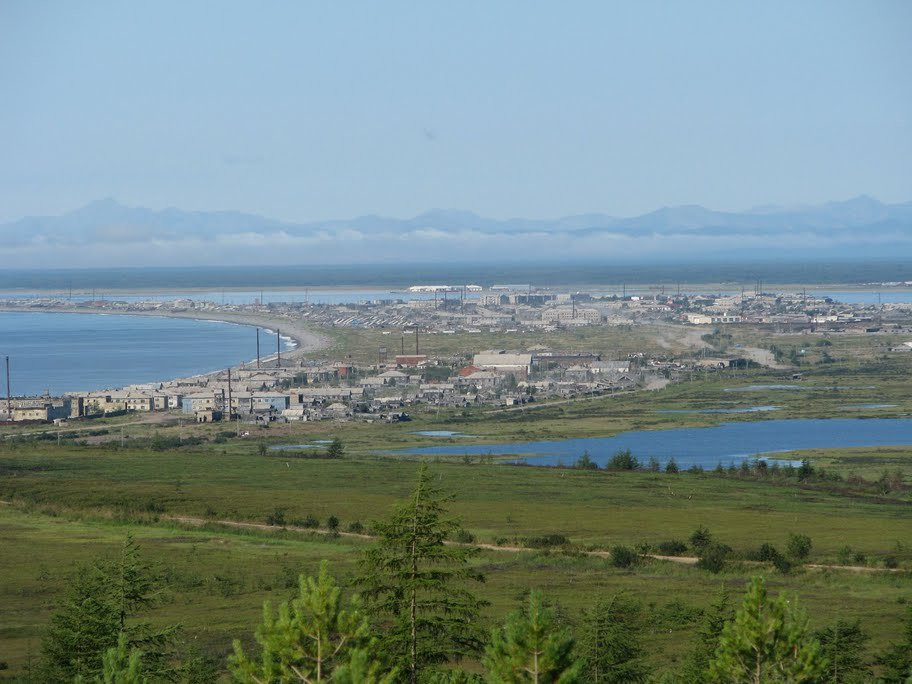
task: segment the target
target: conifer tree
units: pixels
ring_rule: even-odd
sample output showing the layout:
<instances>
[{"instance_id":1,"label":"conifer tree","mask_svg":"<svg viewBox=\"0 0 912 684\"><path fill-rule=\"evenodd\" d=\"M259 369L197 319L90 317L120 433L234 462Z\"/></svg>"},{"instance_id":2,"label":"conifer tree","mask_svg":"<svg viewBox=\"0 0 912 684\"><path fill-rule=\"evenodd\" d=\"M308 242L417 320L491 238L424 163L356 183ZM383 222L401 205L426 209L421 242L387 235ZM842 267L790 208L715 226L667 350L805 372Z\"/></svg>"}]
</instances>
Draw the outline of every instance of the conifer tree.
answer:
<instances>
[{"instance_id":1,"label":"conifer tree","mask_svg":"<svg viewBox=\"0 0 912 684\"><path fill-rule=\"evenodd\" d=\"M862 630L859 619L852 622L840 619L833 625L815 633L828 662L825 681L836 684L870 681L871 673L865 661L864 652L869 636Z\"/></svg>"},{"instance_id":2,"label":"conifer tree","mask_svg":"<svg viewBox=\"0 0 912 684\"><path fill-rule=\"evenodd\" d=\"M468 565L476 550L462 545L446 545L446 539L462 528L459 520L448 516L445 505L450 499L432 480L425 463L419 467L415 488L407 500L396 507L390 519L375 524L377 542L363 556L359 583L365 597L382 622L381 650L393 666L402 669L404 681L417 682L420 674L429 667L480 653L484 634L478 625L479 610L484 604L465 587L469 581L483 581L483 577Z\"/></svg>"},{"instance_id":3,"label":"conifer tree","mask_svg":"<svg viewBox=\"0 0 912 684\"><path fill-rule=\"evenodd\" d=\"M118 634L126 634L128 646L138 648L143 654L143 667L148 675L160 678L173 676L171 661L175 654L174 642L180 630L179 626L167 626L158 630L146 621L135 619L143 612L159 604L163 593L161 580L151 565L141 556L139 547L132 535L128 533L114 561L103 561L99 564L108 581L110 599L118 613Z\"/></svg>"},{"instance_id":4,"label":"conifer tree","mask_svg":"<svg viewBox=\"0 0 912 684\"><path fill-rule=\"evenodd\" d=\"M79 677L90 680L101 674L102 654L117 643L119 631L119 612L109 593L109 578L95 563L78 569L53 615L42 645L41 681L71 681Z\"/></svg>"},{"instance_id":5,"label":"conifer tree","mask_svg":"<svg viewBox=\"0 0 912 684\"><path fill-rule=\"evenodd\" d=\"M102 674L98 684L144 684L150 680L143 674L141 658L142 654L140 650L135 648L129 648L127 635L121 632L118 638L117 646L108 649L102 659Z\"/></svg>"},{"instance_id":6,"label":"conifer tree","mask_svg":"<svg viewBox=\"0 0 912 684\"><path fill-rule=\"evenodd\" d=\"M649 672L643 662L640 643L641 621L641 606L635 599L620 593L608 599L604 598L597 600L590 610L582 612L579 652L585 664L585 681L597 684L605 683L620 684L644 682Z\"/></svg>"},{"instance_id":7,"label":"conifer tree","mask_svg":"<svg viewBox=\"0 0 912 684\"><path fill-rule=\"evenodd\" d=\"M42 645L42 677L50 681L68 681L80 676L88 681L101 675L102 658L108 649L116 646L121 634L125 635L129 647L143 651L143 665L148 674L160 678L173 674L169 660L173 653L173 641L177 626L154 631L148 623L135 621L137 613L152 606L158 599L159 583L151 569L140 557L138 547L130 534L126 539L116 559L112 561L98 560L78 570L54 614Z\"/></svg>"},{"instance_id":8,"label":"conifer tree","mask_svg":"<svg viewBox=\"0 0 912 684\"><path fill-rule=\"evenodd\" d=\"M876 658L876 662L881 668L881 680L890 684L897 683L912 684L912 606L910 606L907 619L901 634L901 641L893 644Z\"/></svg>"},{"instance_id":9,"label":"conifer tree","mask_svg":"<svg viewBox=\"0 0 912 684\"><path fill-rule=\"evenodd\" d=\"M348 655L348 661L335 668L332 677L332 684L396 684L399 675L398 671L385 672L379 662L364 648L351 649Z\"/></svg>"},{"instance_id":10,"label":"conifer tree","mask_svg":"<svg viewBox=\"0 0 912 684\"><path fill-rule=\"evenodd\" d=\"M571 684L582 681L584 662L574 657L574 642L568 628L557 626L553 613L543 603L541 593L534 591L529 594L527 609L517 611L508 616L504 625L493 630L483 661L487 671L487 681L491 684Z\"/></svg>"},{"instance_id":11,"label":"conifer tree","mask_svg":"<svg viewBox=\"0 0 912 684\"><path fill-rule=\"evenodd\" d=\"M324 560L317 578L300 576L298 596L289 602L281 603L275 616L268 601L264 605L264 621L255 634L262 651L257 661L246 656L239 641L234 641L234 653L229 659L229 667L236 681L253 684L260 682L301 682L316 683L329 681L336 669L342 665L345 676L372 677L377 683L388 681L380 676L376 664L358 650L371 645L370 628L357 596L351 598L346 608L341 598L341 589L330 575Z\"/></svg>"},{"instance_id":12,"label":"conifer tree","mask_svg":"<svg viewBox=\"0 0 912 684\"><path fill-rule=\"evenodd\" d=\"M727 590L723 583L717 598L704 612L703 620L698 632L694 645L685 662L683 676L684 681L695 682L708 681L710 663L718 647L724 626L733 618L733 612Z\"/></svg>"},{"instance_id":13,"label":"conifer tree","mask_svg":"<svg viewBox=\"0 0 912 684\"><path fill-rule=\"evenodd\" d=\"M710 665L711 681L735 684L764 684L768 682L787 682L796 684L819 681L824 675L827 665L818 641L808 632L806 616L781 594L775 599L769 599L764 579L758 576L752 580L744 599L733 620L724 625L718 648Z\"/></svg>"}]
</instances>

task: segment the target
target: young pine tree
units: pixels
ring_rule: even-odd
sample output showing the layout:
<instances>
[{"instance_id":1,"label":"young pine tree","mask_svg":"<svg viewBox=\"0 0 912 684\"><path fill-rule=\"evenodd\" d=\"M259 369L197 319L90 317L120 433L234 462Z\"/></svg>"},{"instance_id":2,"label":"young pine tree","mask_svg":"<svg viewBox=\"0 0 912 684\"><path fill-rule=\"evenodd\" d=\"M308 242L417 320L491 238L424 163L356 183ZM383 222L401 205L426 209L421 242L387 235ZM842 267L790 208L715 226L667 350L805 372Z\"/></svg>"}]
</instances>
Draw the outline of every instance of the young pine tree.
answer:
<instances>
[{"instance_id":1,"label":"young pine tree","mask_svg":"<svg viewBox=\"0 0 912 684\"><path fill-rule=\"evenodd\" d=\"M815 633L821 645L821 649L828 661L825 681L834 684L849 684L870 681L871 674L865 659L865 645L870 637L862 630L859 619L852 622L840 619L833 625Z\"/></svg>"},{"instance_id":2,"label":"young pine tree","mask_svg":"<svg viewBox=\"0 0 912 684\"><path fill-rule=\"evenodd\" d=\"M684 664L683 673L683 681L690 682L700 682L709 681L710 677L709 672L710 663L718 647L724 626L732 620L733 614L728 592L723 583L717 598L704 612L703 619L694 644Z\"/></svg>"},{"instance_id":3,"label":"young pine tree","mask_svg":"<svg viewBox=\"0 0 912 684\"><path fill-rule=\"evenodd\" d=\"M143 674L142 661L142 652L138 649L129 647L127 635L122 632L118 638L117 646L108 649L102 659L102 674L98 684L145 684L150 680Z\"/></svg>"},{"instance_id":4,"label":"young pine tree","mask_svg":"<svg viewBox=\"0 0 912 684\"><path fill-rule=\"evenodd\" d=\"M298 596L289 602L282 602L275 617L268 601L264 605L264 622L255 635L261 647L260 658L252 659L246 655L239 641L234 641L234 653L229 659L229 668L235 680L247 684L263 682L329 682L338 668L340 675L355 677L354 681L387 682L392 678L380 676L379 667L366 654L372 644L368 619L363 615L358 597L352 597L347 607L343 604L340 588L329 574L327 564L324 560L317 578L300 576Z\"/></svg>"},{"instance_id":5,"label":"young pine tree","mask_svg":"<svg viewBox=\"0 0 912 684\"><path fill-rule=\"evenodd\" d=\"M642 611L640 604L629 596L619 594L609 599L601 598L589 610L582 613L581 635L578 652L585 663L584 669L585 681L595 684L620 684L644 682L649 674L644 662L640 642Z\"/></svg>"},{"instance_id":6,"label":"young pine tree","mask_svg":"<svg viewBox=\"0 0 912 684\"><path fill-rule=\"evenodd\" d=\"M483 633L478 625L479 610L484 604L465 587L469 581L483 581L483 577L468 565L475 550L467 546L445 544L446 539L461 529L460 521L446 515L445 503L449 500L432 481L426 463L419 467L415 488L407 500L396 508L389 520L375 524L377 542L363 556L359 583L364 595L382 623L381 650L403 673L402 681L417 682L420 674L429 667L479 653L483 643Z\"/></svg>"},{"instance_id":7,"label":"young pine tree","mask_svg":"<svg viewBox=\"0 0 912 684\"><path fill-rule=\"evenodd\" d=\"M543 603L541 593L534 591L529 594L528 604L525 610L517 611L508 616L503 627L494 629L483 659L489 684L572 684L583 681L583 661L574 658L574 641L568 629L557 625L553 614Z\"/></svg>"},{"instance_id":8,"label":"young pine tree","mask_svg":"<svg viewBox=\"0 0 912 684\"><path fill-rule=\"evenodd\" d=\"M764 579L757 577L752 580L744 599L733 620L724 625L718 648L710 665L711 681L735 684L764 684L768 682L787 682L796 684L821 681L826 671L827 662L821 651L819 642L808 632L806 616L781 594L775 599L769 599Z\"/></svg>"}]
</instances>

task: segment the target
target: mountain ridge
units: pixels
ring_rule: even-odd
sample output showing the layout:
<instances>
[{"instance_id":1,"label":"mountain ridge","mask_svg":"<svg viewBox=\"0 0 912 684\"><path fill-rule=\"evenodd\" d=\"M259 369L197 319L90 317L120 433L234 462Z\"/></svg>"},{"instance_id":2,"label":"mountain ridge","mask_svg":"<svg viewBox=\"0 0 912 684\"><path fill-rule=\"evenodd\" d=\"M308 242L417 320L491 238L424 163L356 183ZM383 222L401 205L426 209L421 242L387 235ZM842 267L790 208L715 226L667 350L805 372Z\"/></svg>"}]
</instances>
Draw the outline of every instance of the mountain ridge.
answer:
<instances>
[{"instance_id":1,"label":"mountain ridge","mask_svg":"<svg viewBox=\"0 0 912 684\"><path fill-rule=\"evenodd\" d=\"M156 264L188 263L189 254L174 254L173 250L207 244L208 254L220 260L241 258L240 250L253 250L247 258L260 259L259 249L290 260L296 252L311 258L333 260L344 249L351 258L379 257L384 260L458 257L480 252L493 259L503 252L502 258L632 256L691 254L724 258L744 250L776 256L777 250L821 251L829 256L851 255L855 249L867 255L912 254L912 202L886 204L863 194L850 199L797 207L760 207L743 212L717 211L696 204L664 207L634 217L618 217L596 212L548 219L511 218L492 219L461 209L431 209L408 219L365 214L354 218L296 223L238 211L188 211L173 207L158 210L124 205L107 196L59 216L30 216L0 226L1 250L21 253L28 265L46 266L65 251L87 265L118 263Z\"/></svg>"}]
</instances>

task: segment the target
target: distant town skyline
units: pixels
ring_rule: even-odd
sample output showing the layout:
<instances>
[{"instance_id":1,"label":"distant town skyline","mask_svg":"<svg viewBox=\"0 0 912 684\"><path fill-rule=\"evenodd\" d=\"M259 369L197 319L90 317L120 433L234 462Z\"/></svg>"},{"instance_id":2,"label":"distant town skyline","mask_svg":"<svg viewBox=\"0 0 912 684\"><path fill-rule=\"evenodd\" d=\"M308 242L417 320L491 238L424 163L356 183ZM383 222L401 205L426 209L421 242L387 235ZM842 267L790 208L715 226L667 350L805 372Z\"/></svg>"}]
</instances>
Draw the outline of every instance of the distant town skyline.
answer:
<instances>
[{"instance_id":1,"label":"distant town skyline","mask_svg":"<svg viewBox=\"0 0 912 684\"><path fill-rule=\"evenodd\" d=\"M129 206L206 211L226 208L298 223L375 214L409 218L434 207L462 209L501 220L512 217L549 218L594 212L625 218L666 206L697 204L731 212L763 205L795 206L869 195L887 203L908 201L912 170L912 40L912 3L882 0L873 2L671 3L359 3L226 2L214 7L200 3L12 2L0 4L0 161L0 224L35 215L59 215L108 195Z\"/></svg>"}]
</instances>

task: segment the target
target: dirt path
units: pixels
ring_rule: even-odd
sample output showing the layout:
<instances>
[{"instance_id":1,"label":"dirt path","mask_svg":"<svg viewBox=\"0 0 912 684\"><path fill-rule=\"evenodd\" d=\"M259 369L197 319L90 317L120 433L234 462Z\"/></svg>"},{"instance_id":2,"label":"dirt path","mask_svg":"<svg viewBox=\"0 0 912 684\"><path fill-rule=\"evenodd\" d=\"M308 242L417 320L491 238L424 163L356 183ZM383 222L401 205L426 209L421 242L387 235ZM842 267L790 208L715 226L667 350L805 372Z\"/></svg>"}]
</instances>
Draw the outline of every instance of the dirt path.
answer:
<instances>
[{"instance_id":1,"label":"dirt path","mask_svg":"<svg viewBox=\"0 0 912 684\"><path fill-rule=\"evenodd\" d=\"M776 363L773 353L766 349L755 347L742 347L739 351L745 356L756 363L773 369L782 370L791 368L790 366Z\"/></svg>"},{"instance_id":2,"label":"dirt path","mask_svg":"<svg viewBox=\"0 0 912 684\"><path fill-rule=\"evenodd\" d=\"M0 435L1 439L10 439L18 437L30 437L36 435L50 433L68 433L89 431L105 429L114 434L120 428L129 426L162 424L169 423L177 424L179 418L173 414L159 411L150 412L141 419L127 422L110 424L98 424L79 427L70 427L69 423L57 427L39 430L16 432Z\"/></svg>"},{"instance_id":3,"label":"dirt path","mask_svg":"<svg viewBox=\"0 0 912 684\"><path fill-rule=\"evenodd\" d=\"M241 529L252 529L268 531L288 530L294 532L327 535L335 535L363 540L373 540L373 536L368 534L338 531L332 532L326 530L287 525L280 526L257 523L227 520L210 520L187 516L162 516L163 519L198 527L208 524L214 524ZM830 565L824 564L805 564L804 568L823 570L838 570L863 573L882 572L900 572L900 569L878 568L863 566ZM476 547L483 550L507 553L531 553L539 550L525 547L481 543L463 544L451 541L445 541L448 545ZM693 566L700 560L696 557L684 556L671 556L656 554L647 554L648 558L661 561ZM610 550L589 550L578 552L583 555L601 558L611 558Z\"/></svg>"}]
</instances>

